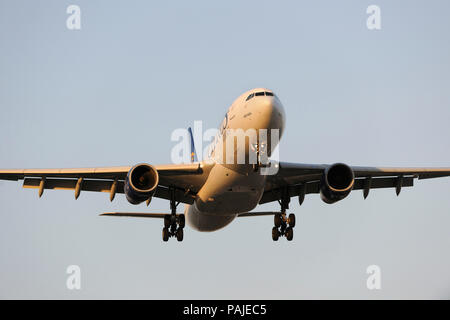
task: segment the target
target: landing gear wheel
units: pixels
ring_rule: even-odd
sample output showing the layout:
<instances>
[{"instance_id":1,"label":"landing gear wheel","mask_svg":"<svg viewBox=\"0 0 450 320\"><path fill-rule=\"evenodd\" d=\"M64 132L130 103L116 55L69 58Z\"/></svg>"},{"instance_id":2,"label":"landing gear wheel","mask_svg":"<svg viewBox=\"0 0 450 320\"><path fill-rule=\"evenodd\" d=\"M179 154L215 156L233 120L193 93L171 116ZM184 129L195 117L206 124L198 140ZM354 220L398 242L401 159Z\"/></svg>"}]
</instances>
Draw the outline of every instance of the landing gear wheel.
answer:
<instances>
[{"instance_id":1,"label":"landing gear wheel","mask_svg":"<svg viewBox=\"0 0 450 320\"><path fill-rule=\"evenodd\" d=\"M178 230L176 232L176 237L178 241L182 241L183 239L183 228L178 228Z\"/></svg>"},{"instance_id":2,"label":"landing gear wheel","mask_svg":"<svg viewBox=\"0 0 450 320\"><path fill-rule=\"evenodd\" d=\"M288 222L290 227L293 228L295 227L295 221L296 223L295 216L295 215L291 213L290 215L289 213Z\"/></svg>"},{"instance_id":3,"label":"landing gear wheel","mask_svg":"<svg viewBox=\"0 0 450 320\"><path fill-rule=\"evenodd\" d=\"M279 228L282 224L283 220L281 214L275 214L274 217L274 224L276 228Z\"/></svg>"},{"instance_id":4,"label":"landing gear wheel","mask_svg":"<svg viewBox=\"0 0 450 320\"><path fill-rule=\"evenodd\" d=\"M168 228L170 227L172 223L171 220L171 216L169 215L165 215L164 218L164 228Z\"/></svg>"},{"instance_id":5,"label":"landing gear wheel","mask_svg":"<svg viewBox=\"0 0 450 320\"><path fill-rule=\"evenodd\" d=\"M273 227L272 230L272 237L273 241L278 241L279 237L280 233L279 235L279 231L277 227Z\"/></svg>"},{"instance_id":6,"label":"landing gear wheel","mask_svg":"<svg viewBox=\"0 0 450 320\"><path fill-rule=\"evenodd\" d=\"M185 226L185 218L184 214L180 214L178 218L179 219L178 224L179 224L179 228L184 228Z\"/></svg>"},{"instance_id":7,"label":"landing gear wheel","mask_svg":"<svg viewBox=\"0 0 450 320\"><path fill-rule=\"evenodd\" d=\"M293 229L292 227L288 227L286 230L285 236L286 234L286 238L288 241L292 241L293 237Z\"/></svg>"},{"instance_id":8,"label":"landing gear wheel","mask_svg":"<svg viewBox=\"0 0 450 320\"><path fill-rule=\"evenodd\" d=\"M163 228L162 233L162 238L164 242L167 242L169 238L169 232L168 228L164 227L166 228Z\"/></svg>"}]
</instances>

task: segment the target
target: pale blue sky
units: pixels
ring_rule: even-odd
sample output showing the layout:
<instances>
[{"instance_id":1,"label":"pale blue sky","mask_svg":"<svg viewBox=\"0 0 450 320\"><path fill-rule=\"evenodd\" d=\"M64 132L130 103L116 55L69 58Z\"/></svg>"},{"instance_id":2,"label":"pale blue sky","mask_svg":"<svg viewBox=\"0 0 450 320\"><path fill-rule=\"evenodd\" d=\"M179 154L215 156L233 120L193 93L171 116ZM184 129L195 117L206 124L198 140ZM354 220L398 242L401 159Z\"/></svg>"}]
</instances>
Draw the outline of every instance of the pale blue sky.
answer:
<instances>
[{"instance_id":1,"label":"pale blue sky","mask_svg":"<svg viewBox=\"0 0 450 320\"><path fill-rule=\"evenodd\" d=\"M450 40L450 3L446 1L195 1L124 1L60 0L32 1L0 0L0 168L34 168L132 165L139 162L170 163L171 131L192 125L194 120L202 120L205 127L217 127L230 103L245 90L261 86L273 89L285 105L288 126L280 146L280 160L311 163L345 162L352 165L413 166L450 166ZM315 195L308 196L301 209L294 198L291 208L298 218L293 242L271 240L272 217L238 219L226 228L214 233L198 233L186 227L184 243L161 241L162 221L98 217L102 211L148 210L144 205L133 207L120 195L110 204L107 194L83 193L76 202L72 192L48 191L38 200L37 190L23 190L20 183L0 182L0 298L278 298L450 298L450 179L419 181L414 188L404 189L398 199L393 190L374 190L365 202L360 191L334 205L326 205ZM69 31L66 27L66 7L72 3L82 7L82 31ZM66 290L66 266L77 263L82 270L82 290ZM372 3L381 7L382 30L370 32L366 27L366 7ZM366 267L375 263L381 267L382 291L366 290ZM155 212L169 210L168 202L155 199L149 209ZM278 205L265 205L263 209L277 209Z\"/></svg>"}]
</instances>

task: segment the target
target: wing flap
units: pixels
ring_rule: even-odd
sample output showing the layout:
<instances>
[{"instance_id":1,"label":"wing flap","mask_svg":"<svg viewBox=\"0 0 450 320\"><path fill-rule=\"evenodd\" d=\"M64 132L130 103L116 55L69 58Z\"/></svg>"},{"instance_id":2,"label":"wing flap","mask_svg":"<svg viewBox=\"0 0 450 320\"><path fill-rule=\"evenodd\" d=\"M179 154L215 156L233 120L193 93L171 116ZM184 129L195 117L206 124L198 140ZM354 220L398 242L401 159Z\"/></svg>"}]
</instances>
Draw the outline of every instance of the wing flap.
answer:
<instances>
[{"instance_id":1,"label":"wing flap","mask_svg":"<svg viewBox=\"0 0 450 320\"><path fill-rule=\"evenodd\" d=\"M110 193L113 184L113 180L96 180L84 179L80 187L81 191L104 192ZM58 179L46 178L44 184L43 189L56 190L75 190L77 185L78 180L74 179ZM191 204L195 201L195 194L185 191L181 189L175 188L175 200L182 203ZM40 189L42 179L38 178L24 178L23 188ZM162 186L158 186L156 191L154 197L170 200L170 193L169 188ZM115 193L124 193L124 181L117 181Z\"/></svg>"},{"instance_id":2,"label":"wing flap","mask_svg":"<svg viewBox=\"0 0 450 320\"><path fill-rule=\"evenodd\" d=\"M46 178L44 185L44 189L59 190L75 190L78 180L74 179L56 179ZM113 184L113 181L103 180L96 180L84 179L81 188L82 191L103 192L111 192L111 188ZM24 178L23 188L39 188L41 183L42 179L38 178ZM123 193L123 182L118 180L117 184L116 193Z\"/></svg>"}]
</instances>

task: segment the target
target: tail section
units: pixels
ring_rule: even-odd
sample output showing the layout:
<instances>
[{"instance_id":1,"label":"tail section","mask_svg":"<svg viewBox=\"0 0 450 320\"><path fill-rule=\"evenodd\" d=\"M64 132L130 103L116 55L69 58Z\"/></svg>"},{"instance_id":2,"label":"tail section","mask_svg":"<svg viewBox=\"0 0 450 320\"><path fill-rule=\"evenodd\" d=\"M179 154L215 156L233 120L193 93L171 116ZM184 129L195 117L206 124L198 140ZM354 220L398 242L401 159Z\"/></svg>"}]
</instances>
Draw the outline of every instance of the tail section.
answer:
<instances>
[{"instance_id":1,"label":"tail section","mask_svg":"<svg viewBox=\"0 0 450 320\"><path fill-rule=\"evenodd\" d=\"M188 128L188 129L190 137L190 143L191 141L190 148L190 156L191 162L197 162L198 160L195 148L194 141L193 133L191 127Z\"/></svg>"}]
</instances>

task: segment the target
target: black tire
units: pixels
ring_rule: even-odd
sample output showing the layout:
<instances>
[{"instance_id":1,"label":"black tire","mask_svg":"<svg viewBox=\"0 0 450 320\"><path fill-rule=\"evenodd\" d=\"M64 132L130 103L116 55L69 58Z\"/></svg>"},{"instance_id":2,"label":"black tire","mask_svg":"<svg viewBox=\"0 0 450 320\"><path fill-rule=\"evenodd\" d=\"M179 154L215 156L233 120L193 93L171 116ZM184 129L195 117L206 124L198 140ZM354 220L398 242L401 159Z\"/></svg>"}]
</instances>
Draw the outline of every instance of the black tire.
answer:
<instances>
[{"instance_id":1,"label":"black tire","mask_svg":"<svg viewBox=\"0 0 450 320\"><path fill-rule=\"evenodd\" d=\"M163 228L162 233L162 238L164 242L167 242L169 238L169 232L168 228Z\"/></svg>"},{"instance_id":2,"label":"black tire","mask_svg":"<svg viewBox=\"0 0 450 320\"><path fill-rule=\"evenodd\" d=\"M275 214L274 217L274 224L276 228L279 228L281 226L283 221L282 218L281 214Z\"/></svg>"},{"instance_id":3,"label":"black tire","mask_svg":"<svg viewBox=\"0 0 450 320\"><path fill-rule=\"evenodd\" d=\"M178 223L179 221L179 228L184 228L185 226L185 216L184 214L180 214L178 218L179 219Z\"/></svg>"},{"instance_id":4,"label":"black tire","mask_svg":"<svg viewBox=\"0 0 450 320\"><path fill-rule=\"evenodd\" d=\"M171 216L169 215L165 215L164 218L164 226L165 228L169 228L170 227L172 223L171 222Z\"/></svg>"},{"instance_id":5,"label":"black tire","mask_svg":"<svg viewBox=\"0 0 450 320\"><path fill-rule=\"evenodd\" d=\"M184 234L183 229L184 228L178 228L178 230L176 232L176 236L177 240L181 242L182 241L183 241Z\"/></svg>"},{"instance_id":6,"label":"black tire","mask_svg":"<svg viewBox=\"0 0 450 320\"><path fill-rule=\"evenodd\" d=\"M277 227L273 227L272 230L272 237L273 241L278 241L279 237L279 235L280 235Z\"/></svg>"},{"instance_id":7,"label":"black tire","mask_svg":"<svg viewBox=\"0 0 450 320\"><path fill-rule=\"evenodd\" d=\"M292 227L288 227L286 230L286 238L288 241L292 241L293 237L293 229Z\"/></svg>"},{"instance_id":8,"label":"black tire","mask_svg":"<svg viewBox=\"0 0 450 320\"><path fill-rule=\"evenodd\" d=\"M289 224L290 227L294 228L295 226L296 221L295 218L295 214L289 214L288 220Z\"/></svg>"}]
</instances>

